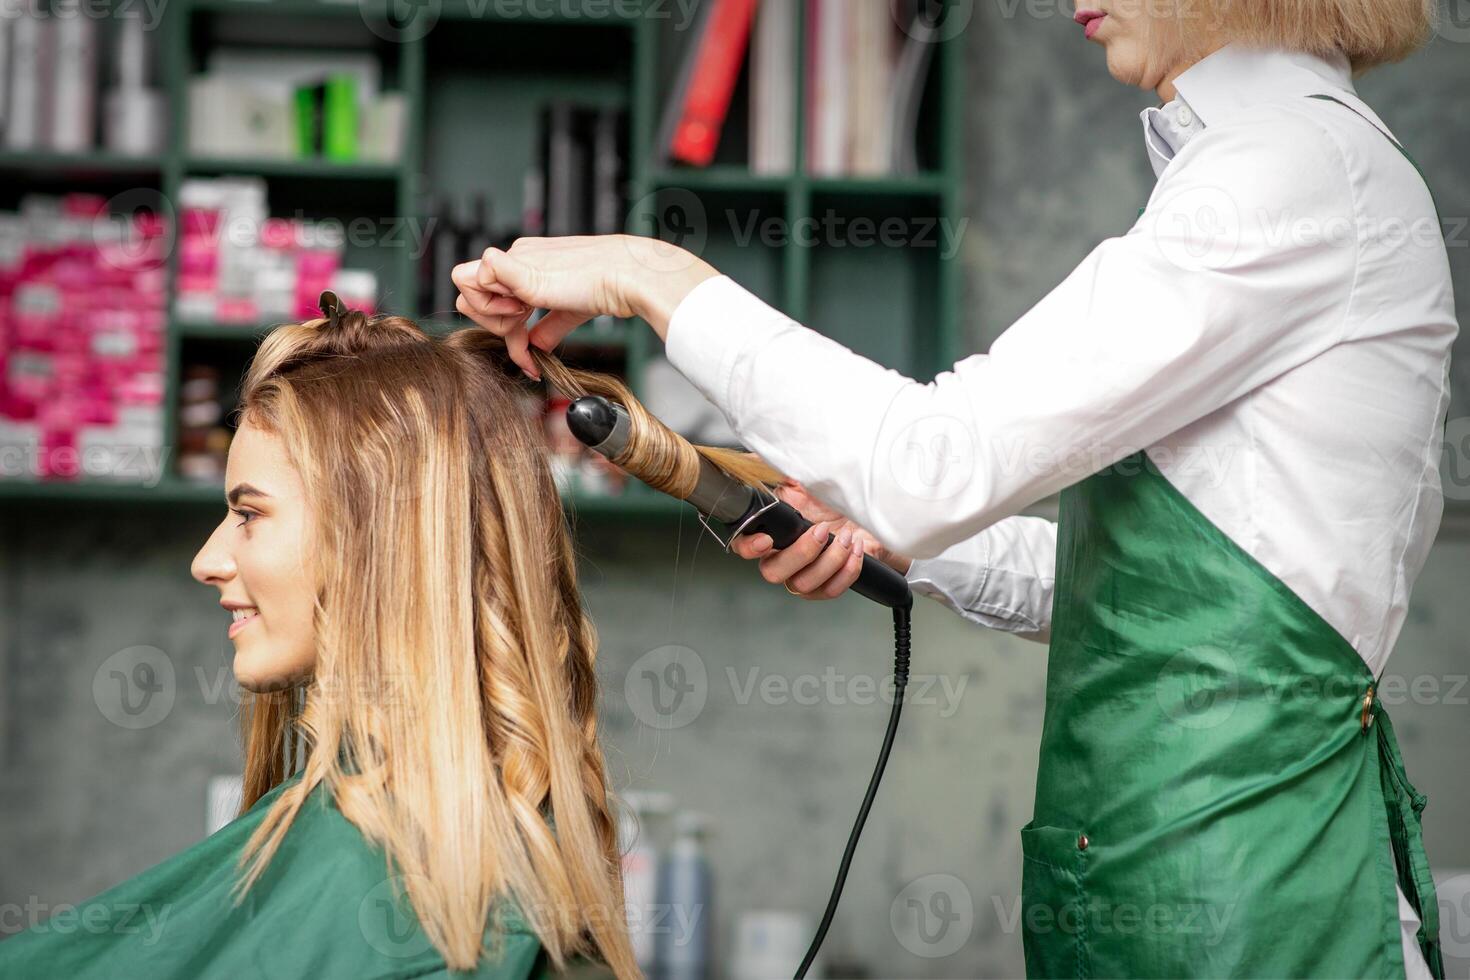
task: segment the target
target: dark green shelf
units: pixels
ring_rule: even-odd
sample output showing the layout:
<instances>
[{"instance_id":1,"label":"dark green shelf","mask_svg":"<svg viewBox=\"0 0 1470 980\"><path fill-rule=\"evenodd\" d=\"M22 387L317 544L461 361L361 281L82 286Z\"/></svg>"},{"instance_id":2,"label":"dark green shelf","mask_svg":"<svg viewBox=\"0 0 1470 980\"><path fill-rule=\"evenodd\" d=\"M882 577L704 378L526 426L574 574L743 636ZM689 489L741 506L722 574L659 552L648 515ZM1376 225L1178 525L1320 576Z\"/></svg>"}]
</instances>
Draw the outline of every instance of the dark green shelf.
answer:
<instances>
[{"instance_id":1,"label":"dark green shelf","mask_svg":"<svg viewBox=\"0 0 1470 980\"><path fill-rule=\"evenodd\" d=\"M639 14L629 11L627 3L610 3L606 0L444 0L436 4L426 5L419 16L435 18L433 22L448 20L599 26L628 27L639 19ZM191 0L191 6L197 10L230 13L255 13L300 16L342 16L364 20L371 16L383 16L391 0ZM412 33L414 21L411 14L404 33ZM403 18L398 16L394 22L401 25Z\"/></svg>"},{"instance_id":2,"label":"dark green shelf","mask_svg":"<svg viewBox=\"0 0 1470 980\"><path fill-rule=\"evenodd\" d=\"M191 503L224 503L222 487L196 484L177 478L170 477L152 485L98 480L54 481L21 480L15 479L0 480L0 499L9 502L105 502L182 504Z\"/></svg>"},{"instance_id":3,"label":"dark green shelf","mask_svg":"<svg viewBox=\"0 0 1470 980\"><path fill-rule=\"evenodd\" d=\"M154 485L94 480L64 481L0 480L0 500L10 504L33 503L95 503L154 504L178 506L225 506L223 485L197 483L170 476ZM576 494L564 497L563 503L573 515L592 517L663 517L677 515L687 504L632 483L630 491L618 496Z\"/></svg>"},{"instance_id":4,"label":"dark green shelf","mask_svg":"<svg viewBox=\"0 0 1470 980\"><path fill-rule=\"evenodd\" d=\"M295 321L287 320L265 323L228 324L182 320L176 318L170 322L170 328L176 336L183 338L228 341L258 341L278 326ZM628 347L630 325L625 322L609 330L585 324L568 336L563 343L568 348L598 348L621 349ZM431 334L441 335L473 327L473 322L467 319L420 318L416 322Z\"/></svg>"},{"instance_id":5,"label":"dark green shelf","mask_svg":"<svg viewBox=\"0 0 1470 980\"><path fill-rule=\"evenodd\" d=\"M939 195L950 189L951 183L945 175L936 173L890 176L817 176L797 174L758 174L741 167L727 166L712 166L708 168L679 168L657 171L648 177L649 184L658 189L683 188L690 190L776 192L802 188L821 193L868 194L876 196Z\"/></svg>"},{"instance_id":6,"label":"dark green shelf","mask_svg":"<svg viewBox=\"0 0 1470 980\"><path fill-rule=\"evenodd\" d=\"M908 195L941 195L951 188L951 182L944 174L930 173L912 175L881 177L842 176L830 177L808 177L805 182L812 191L824 193L887 195L899 196Z\"/></svg>"},{"instance_id":7,"label":"dark green shelf","mask_svg":"<svg viewBox=\"0 0 1470 980\"><path fill-rule=\"evenodd\" d=\"M209 157L198 156L189 158L183 167L187 175L211 176L240 174L271 177L395 182L403 177L402 168L396 164L369 162L353 162L318 159L286 159L239 157Z\"/></svg>"},{"instance_id":8,"label":"dark green shelf","mask_svg":"<svg viewBox=\"0 0 1470 980\"><path fill-rule=\"evenodd\" d=\"M170 327L177 336L198 339L227 340L239 341L258 340L280 324L223 324L186 321L174 321Z\"/></svg>"},{"instance_id":9,"label":"dark green shelf","mask_svg":"<svg viewBox=\"0 0 1470 980\"><path fill-rule=\"evenodd\" d=\"M73 177L92 175L113 176L123 174L152 175L161 174L164 162L157 156L130 156L99 152L77 153L65 153L38 151L0 151L0 172L8 174L36 174Z\"/></svg>"},{"instance_id":10,"label":"dark green shelf","mask_svg":"<svg viewBox=\"0 0 1470 980\"><path fill-rule=\"evenodd\" d=\"M439 7L441 20L468 20L515 23L531 23L566 26L629 28L641 18L628 2L610 2L606 0L442 0ZM381 8L385 0L361 0L370 9ZM677 5L663 8L677 12Z\"/></svg>"},{"instance_id":11,"label":"dark green shelf","mask_svg":"<svg viewBox=\"0 0 1470 980\"><path fill-rule=\"evenodd\" d=\"M190 0L189 6L194 10L215 12L305 16L336 16L362 18L365 11L383 9L385 5L384 0L364 0L360 3L355 0Z\"/></svg>"},{"instance_id":12,"label":"dark green shelf","mask_svg":"<svg viewBox=\"0 0 1470 980\"><path fill-rule=\"evenodd\" d=\"M796 178L792 175L766 174L756 174L745 168L730 166L712 166L708 168L678 168L658 171L650 175L648 179L651 185L658 188L673 188L704 189L726 191L781 191L792 185Z\"/></svg>"}]
</instances>

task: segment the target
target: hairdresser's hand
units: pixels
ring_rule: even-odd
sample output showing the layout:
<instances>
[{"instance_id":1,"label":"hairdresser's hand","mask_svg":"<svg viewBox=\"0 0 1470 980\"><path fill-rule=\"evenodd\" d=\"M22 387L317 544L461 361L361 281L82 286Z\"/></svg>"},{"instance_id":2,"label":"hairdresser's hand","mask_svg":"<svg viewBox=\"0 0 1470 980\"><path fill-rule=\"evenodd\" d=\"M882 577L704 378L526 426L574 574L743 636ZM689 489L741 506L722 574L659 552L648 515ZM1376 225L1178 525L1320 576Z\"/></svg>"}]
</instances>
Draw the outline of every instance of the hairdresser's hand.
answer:
<instances>
[{"instance_id":1,"label":"hairdresser's hand","mask_svg":"<svg viewBox=\"0 0 1470 980\"><path fill-rule=\"evenodd\" d=\"M510 357L529 374L536 376L535 364L527 348L533 342L540 350L550 350L579 325L598 315L645 318L662 340L675 307L695 285L719 273L710 265L686 250L656 239L625 235L519 238L507 252L491 247L478 259L458 265L451 275L460 292L456 308L477 323L505 338ZM536 307L549 311L529 331L526 323Z\"/></svg>"},{"instance_id":2,"label":"hairdresser's hand","mask_svg":"<svg viewBox=\"0 0 1470 980\"><path fill-rule=\"evenodd\" d=\"M842 595L856 580L861 570L863 554L872 555L902 573L907 572L911 559L890 551L868 532L812 495L798 481L789 481L776 489L776 496L793 507L815 524L786 549L774 549L772 540L768 534L741 535L732 542L731 549L743 558L759 561L761 574L768 582L785 585L788 590L810 600L830 599ZM827 542L833 534L837 540L828 548Z\"/></svg>"}]
</instances>

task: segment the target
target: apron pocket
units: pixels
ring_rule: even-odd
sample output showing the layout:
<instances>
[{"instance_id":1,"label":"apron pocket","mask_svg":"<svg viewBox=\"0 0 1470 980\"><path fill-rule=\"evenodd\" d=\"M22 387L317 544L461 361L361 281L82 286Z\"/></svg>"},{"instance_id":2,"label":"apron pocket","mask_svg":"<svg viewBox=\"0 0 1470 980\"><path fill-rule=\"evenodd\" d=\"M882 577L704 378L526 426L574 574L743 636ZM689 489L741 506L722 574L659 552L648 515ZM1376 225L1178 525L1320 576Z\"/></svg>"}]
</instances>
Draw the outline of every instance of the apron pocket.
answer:
<instances>
[{"instance_id":1,"label":"apron pocket","mask_svg":"<svg viewBox=\"0 0 1470 980\"><path fill-rule=\"evenodd\" d=\"M1091 973L1087 934L1086 868L1090 843L1081 830L1035 825L1033 821L1020 830L1023 858L1021 923L1028 977L1088 977Z\"/></svg>"}]
</instances>

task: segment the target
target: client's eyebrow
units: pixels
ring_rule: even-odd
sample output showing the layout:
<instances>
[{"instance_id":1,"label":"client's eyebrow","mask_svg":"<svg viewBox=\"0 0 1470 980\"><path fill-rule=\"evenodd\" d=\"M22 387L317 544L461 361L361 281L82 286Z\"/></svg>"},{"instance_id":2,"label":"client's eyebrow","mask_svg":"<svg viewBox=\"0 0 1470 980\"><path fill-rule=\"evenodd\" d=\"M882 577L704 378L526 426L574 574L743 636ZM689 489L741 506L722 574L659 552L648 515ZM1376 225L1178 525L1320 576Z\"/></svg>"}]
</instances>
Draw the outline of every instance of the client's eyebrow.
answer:
<instances>
[{"instance_id":1,"label":"client's eyebrow","mask_svg":"<svg viewBox=\"0 0 1470 980\"><path fill-rule=\"evenodd\" d=\"M269 494L247 483L238 484L225 495L229 506L236 506L241 496L251 496L269 498Z\"/></svg>"}]
</instances>

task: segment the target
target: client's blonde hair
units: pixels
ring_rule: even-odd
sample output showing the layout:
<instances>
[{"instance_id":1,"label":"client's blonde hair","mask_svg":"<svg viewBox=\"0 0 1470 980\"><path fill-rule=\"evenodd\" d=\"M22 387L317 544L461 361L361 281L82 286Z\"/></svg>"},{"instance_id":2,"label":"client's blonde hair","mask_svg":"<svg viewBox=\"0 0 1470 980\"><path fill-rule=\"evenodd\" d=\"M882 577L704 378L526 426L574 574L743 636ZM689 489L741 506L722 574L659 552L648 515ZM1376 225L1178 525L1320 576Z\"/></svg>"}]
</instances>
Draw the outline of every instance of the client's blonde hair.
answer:
<instances>
[{"instance_id":1,"label":"client's blonde hair","mask_svg":"<svg viewBox=\"0 0 1470 980\"><path fill-rule=\"evenodd\" d=\"M513 899L559 969L574 955L603 959L621 979L640 975L625 929L618 840L597 728L596 631L581 606L571 535L546 456L545 438L522 404L524 382L497 336L475 328L436 338L407 319L345 312L335 325L319 320L276 328L261 345L243 383L240 417L280 437L305 486L313 514L310 548L317 571L316 666L311 682L291 696L255 695L241 708L246 750L242 811L299 769L303 778L274 801L242 856L241 897L264 870L310 791L324 783L345 817L385 851L427 936L453 970L474 968L497 899ZM699 454L716 460L746 482L777 483L781 475L748 454L692 446L656 423L617 378L569 369L552 355L535 351L544 377L569 394L601 393L626 406L637 423L639 466L672 494L691 486Z\"/></svg>"}]
</instances>

